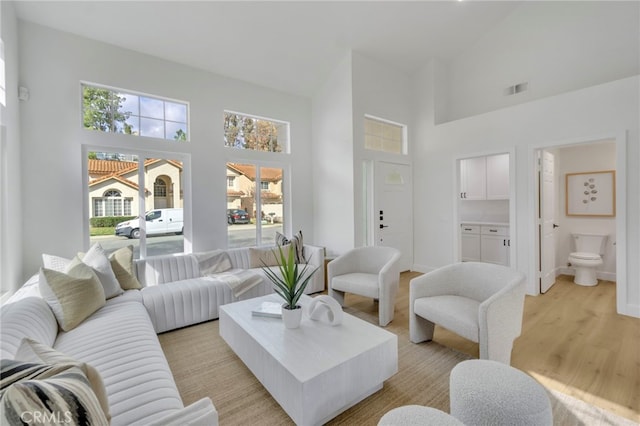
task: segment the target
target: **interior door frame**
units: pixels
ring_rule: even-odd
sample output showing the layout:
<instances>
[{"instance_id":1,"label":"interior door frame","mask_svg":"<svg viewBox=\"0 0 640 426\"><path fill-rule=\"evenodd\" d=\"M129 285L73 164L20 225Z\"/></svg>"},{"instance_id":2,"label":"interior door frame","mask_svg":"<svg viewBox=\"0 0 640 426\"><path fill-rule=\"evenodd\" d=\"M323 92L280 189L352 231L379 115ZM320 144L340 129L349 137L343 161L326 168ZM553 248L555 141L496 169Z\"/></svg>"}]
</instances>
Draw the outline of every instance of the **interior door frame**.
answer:
<instances>
[{"instance_id":1,"label":"interior door frame","mask_svg":"<svg viewBox=\"0 0 640 426\"><path fill-rule=\"evenodd\" d=\"M460 160L476 157L502 154L509 153L509 238L511 242L509 252L509 262L511 268L518 269L517 244L517 223L516 208L517 204L516 183L516 148L514 146L508 149L478 152L462 155L456 155L453 159L453 181L455 186L452 191L453 197L452 201L453 221L453 234L455 237L453 243L453 259L457 262L461 262L461 233L460 224L461 220L458 205L459 199L458 195L461 184L461 177Z\"/></svg>"},{"instance_id":2,"label":"interior door frame","mask_svg":"<svg viewBox=\"0 0 640 426\"><path fill-rule=\"evenodd\" d=\"M538 196L536 187L537 173L537 153L542 150L594 143L599 141L614 140L616 144L616 194L620 194L616 198L616 290L617 312L621 314L628 314L626 305L627 295L627 273L626 208L626 159L627 151L626 147L627 139L626 130L615 133L604 134L557 141L551 141L530 146L529 151L528 171L529 181L529 240L535 242L534 250L530 252L528 272L527 294L540 295L537 265L539 252L541 248L538 236L538 230L536 208L536 197Z\"/></svg>"}]
</instances>

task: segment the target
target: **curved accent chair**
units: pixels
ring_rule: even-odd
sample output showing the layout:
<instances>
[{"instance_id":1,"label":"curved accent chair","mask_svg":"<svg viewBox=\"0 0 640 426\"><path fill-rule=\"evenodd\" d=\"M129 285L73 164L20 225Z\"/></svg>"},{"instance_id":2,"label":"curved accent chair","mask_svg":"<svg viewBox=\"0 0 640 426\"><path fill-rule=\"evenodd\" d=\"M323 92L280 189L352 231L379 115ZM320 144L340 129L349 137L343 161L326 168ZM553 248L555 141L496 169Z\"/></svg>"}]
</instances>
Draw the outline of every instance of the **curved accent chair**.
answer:
<instances>
[{"instance_id":1,"label":"curved accent chair","mask_svg":"<svg viewBox=\"0 0 640 426\"><path fill-rule=\"evenodd\" d=\"M415 278L410 281L410 313L409 318L410 340L415 343L432 340L435 324L443 327L479 344L479 354L481 359L489 359L509 365L514 340L521 334L524 305L525 287L525 275L517 270L495 264L476 262L465 262L452 264Z\"/></svg>"},{"instance_id":2,"label":"curved accent chair","mask_svg":"<svg viewBox=\"0 0 640 426\"><path fill-rule=\"evenodd\" d=\"M327 267L328 287L329 295L335 299L343 307L346 292L379 300L379 326L386 326L391 322L394 316L394 306L399 283L400 267L399 262L401 254L396 248L376 246L354 248L328 263Z\"/></svg>"}]
</instances>

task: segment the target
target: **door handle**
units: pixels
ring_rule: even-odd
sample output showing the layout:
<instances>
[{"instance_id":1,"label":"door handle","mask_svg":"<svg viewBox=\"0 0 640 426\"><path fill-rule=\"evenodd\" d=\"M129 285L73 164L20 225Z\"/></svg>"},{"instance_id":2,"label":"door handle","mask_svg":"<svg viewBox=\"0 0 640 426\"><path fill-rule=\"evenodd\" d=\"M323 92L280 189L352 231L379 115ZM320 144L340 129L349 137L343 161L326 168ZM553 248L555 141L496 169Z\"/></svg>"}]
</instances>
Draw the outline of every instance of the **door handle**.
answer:
<instances>
[{"instance_id":1,"label":"door handle","mask_svg":"<svg viewBox=\"0 0 640 426\"><path fill-rule=\"evenodd\" d=\"M560 226L554 223L553 226L554 229L559 227Z\"/></svg>"},{"instance_id":2,"label":"door handle","mask_svg":"<svg viewBox=\"0 0 640 426\"><path fill-rule=\"evenodd\" d=\"M379 228L382 229L388 227L389 227L389 226L381 224L380 223Z\"/></svg>"}]
</instances>

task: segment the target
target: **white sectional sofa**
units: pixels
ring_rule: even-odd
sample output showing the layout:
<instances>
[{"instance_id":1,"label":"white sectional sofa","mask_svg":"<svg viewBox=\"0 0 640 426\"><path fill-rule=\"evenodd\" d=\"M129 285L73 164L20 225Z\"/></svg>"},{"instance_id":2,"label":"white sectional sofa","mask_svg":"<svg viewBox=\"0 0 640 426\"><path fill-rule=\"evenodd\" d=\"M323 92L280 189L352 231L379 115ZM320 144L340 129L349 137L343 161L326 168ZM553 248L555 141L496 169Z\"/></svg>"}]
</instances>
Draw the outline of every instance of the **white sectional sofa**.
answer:
<instances>
[{"instance_id":1,"label":"white sectional sofa","mask_svg":"<svg viewBox=\"0 0 640 426\"><path fill-rule=\"evenodd\" d=\"M272 286L260 268L251 268L255 264L250 248L227 250L232 269L253 269L261 275L263 280L237 298L225 283L201 275L197 255L183 254L136 260L132 266L143 288L139 290L127 290L117 296L107 299L104 305L71 330L65 332L61 329L51 308L40 294L37 275L33 277L0 308L0 352L3 359L15 359L24 338L32 339L80 362L88 364L96 369L102 378L106 392L112 425L218 425L218 414L211 400L206 398L184 407L156 334L165 331L217 318L219 306L236 300L259 296L273 292ZM305 291L311 293L324 290L324 249L305 245L305 257L312 268L319 268Z\"/></svg>"},{"instance_id":2,"label":"white sectional sofa","mask_svg":"<svg viewBox=\"0 0 640 426\"><path fill-rule=\"evenodd\" d=\"M220 305L273 293L273 286L260 267L255 268L255 254L258 249L246 248L239 248L226 250L233 269L250 270L261 276L261 282L239 296L235 296L231 288L225 283L210 276L202 276L196 254L165 255L135 261L138 279L144 287L141 291L143 302L148 311L155 330L159 333L218 318L219 314L218 309ZM324 249L320 247L304 245L304 256L309 266L309 271L318 268L305 289L306 294L316 293L324 290Z\"/></svg>"}]
</instances>

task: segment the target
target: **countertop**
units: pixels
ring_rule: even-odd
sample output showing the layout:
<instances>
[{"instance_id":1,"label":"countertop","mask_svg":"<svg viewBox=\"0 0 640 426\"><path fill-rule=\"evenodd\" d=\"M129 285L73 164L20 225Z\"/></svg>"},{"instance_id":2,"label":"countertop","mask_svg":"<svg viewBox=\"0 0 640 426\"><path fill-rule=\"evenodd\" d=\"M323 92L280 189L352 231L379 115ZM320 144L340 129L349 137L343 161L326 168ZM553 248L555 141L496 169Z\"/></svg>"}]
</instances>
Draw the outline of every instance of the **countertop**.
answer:
<instances>
[{"instance_id":1,"label":"countertop","mask_svg":"<svg viewBox=\"0 0 640 426\"><path fill-rule=\"evenodd\" d=\"M478 221L462 221L461 220L460 225L475 225L496 226L504 226L508 227L510 225L508 222L504 222Z\"/></svg>"}]
</instances>

